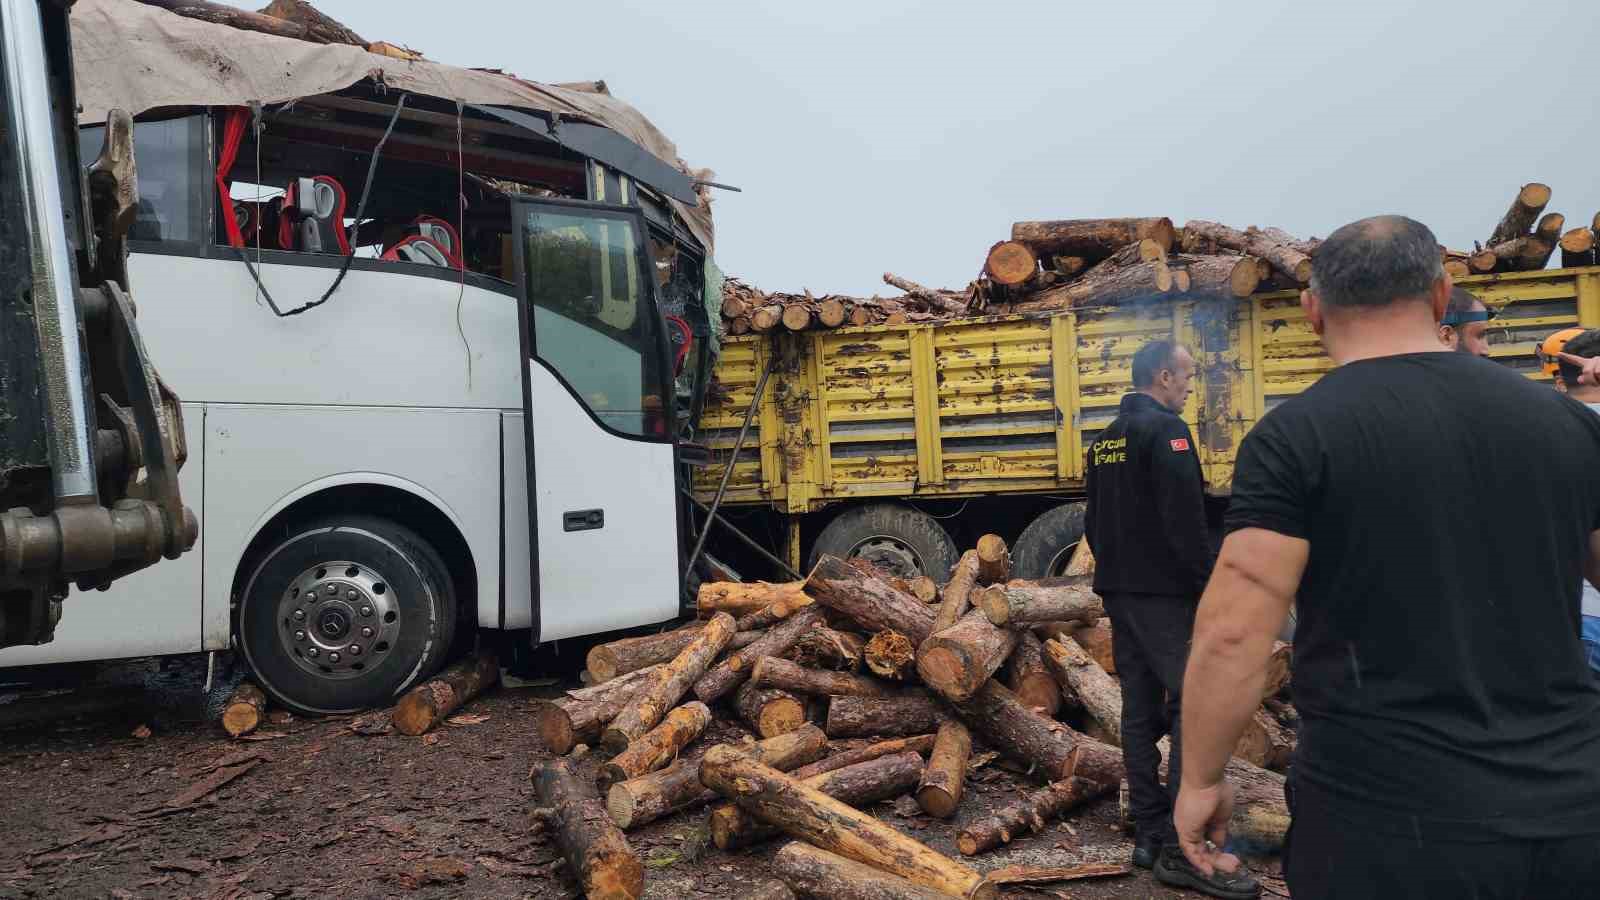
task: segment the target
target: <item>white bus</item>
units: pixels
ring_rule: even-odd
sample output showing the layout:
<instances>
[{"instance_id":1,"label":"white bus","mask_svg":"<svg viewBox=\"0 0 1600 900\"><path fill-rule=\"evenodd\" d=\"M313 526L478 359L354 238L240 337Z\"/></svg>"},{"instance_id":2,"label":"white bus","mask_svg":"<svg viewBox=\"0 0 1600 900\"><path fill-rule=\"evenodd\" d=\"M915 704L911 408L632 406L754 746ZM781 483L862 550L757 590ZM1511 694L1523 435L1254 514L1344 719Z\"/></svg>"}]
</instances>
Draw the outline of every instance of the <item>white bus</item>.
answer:
<instances>
[{"instance_id":1,"label":"white bus","mask_svg":"<svg viewBox=\"0 0 1600 900\"><path fill-rule=\"evenodd\" d=\"M53 645L0 650L0 666L236 649L271 696L299 711L336 712L388 702L483 628L521 646L665 621L680 613L681 557L677 431L696 414L674 382L704 380L704 333L707 251L682 213L699 200L690 177L612 130L506 105L466 105L396 88L365 84L266 106L169 106L140 116L134 131L142 197L128 264L147 344L183 403L189 459L180 486L200 516L201 536L192 554L119 582L110 597L65 619ZM84 143L99 146L99 128L85 127Z\"/></svg>"}]
</instances>

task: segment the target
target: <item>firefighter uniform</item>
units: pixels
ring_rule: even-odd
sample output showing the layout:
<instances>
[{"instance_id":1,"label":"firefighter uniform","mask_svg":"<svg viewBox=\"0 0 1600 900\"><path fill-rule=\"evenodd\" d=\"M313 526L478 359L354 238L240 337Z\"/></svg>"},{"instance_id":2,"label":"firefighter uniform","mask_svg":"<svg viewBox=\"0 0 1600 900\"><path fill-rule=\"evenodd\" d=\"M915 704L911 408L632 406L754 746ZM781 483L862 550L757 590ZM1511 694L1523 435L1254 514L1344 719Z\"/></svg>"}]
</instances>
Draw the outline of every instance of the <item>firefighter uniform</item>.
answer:
<instances>
[{"instance_id":1,"label":"firefighter uniform","mask_svg":"<svg viewBox=\"0 0 1600 900\"><path fill-rule=\"evenodd\" d=\"M1123 396L1116 419L1098 435L1086 452L1087 513L1085 534L1095 555L1094 590L1103 597L1113 628L1114 658L1122 688L1121 730L1132 814L1138 826L1140 847L1176 844L1170 812L1180 779L1179 707L1183 675L1197 605L1215 559L1206 520L1202 476L1195 443L1186 422L1148 394L1134 392ZM1172 738L1167 791L1160 788L1158 740L1170 731Z\"/></svg>"}]
</instances>

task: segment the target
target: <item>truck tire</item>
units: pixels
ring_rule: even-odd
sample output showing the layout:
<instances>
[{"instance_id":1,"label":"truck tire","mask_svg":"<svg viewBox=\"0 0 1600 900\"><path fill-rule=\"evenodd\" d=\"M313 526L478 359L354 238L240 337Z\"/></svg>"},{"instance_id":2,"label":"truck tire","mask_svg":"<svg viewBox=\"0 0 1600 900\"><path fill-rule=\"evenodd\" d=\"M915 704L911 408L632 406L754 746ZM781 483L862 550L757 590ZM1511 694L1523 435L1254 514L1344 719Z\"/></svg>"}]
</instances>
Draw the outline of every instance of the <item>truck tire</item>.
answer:
<instances>
[{"instance_id":1,"label":"truck tire","mask_svg":"<svg viewBox=\"0 0 1600 900\"><path fill-rule=\"evenodd\" d=\"M450 574L440 555L413 531L390 520L370 516L342 515L291 526L249 564L236 620L239 646L262 689L285 707L308 714L329 714L390 705L406 688L437 671L446 658L456 630L456 600Z\"/></svg>"},{"instance_id":2,"label":"truck tire","mask_svg":"<svg viewBox=\"0 0 1600 900\"><path fill-rule=\"evenodd\" d=\"M1013 550L1013 578L1034 579L1061 575L1077 545L1082 540L1085 526L1086 505L1080 502L1063 504L1050 509L1038 516L1021 533Z\"/></svg>"},{"instance_id":3,"label":"truck tire","mask_svg":"<svg viewBox=\"0 0 1600 900\"><path fill-rule=\"evenodd\" d=\"M900 504L876 503L850 509L835 517L817 537L810 556L811 565L824 554L844 558L864 558L894 575L909 577L922 574L941 582L947 580L959 557L954 541L936 519L920 511Z\"/></svg>"}]
</instances>

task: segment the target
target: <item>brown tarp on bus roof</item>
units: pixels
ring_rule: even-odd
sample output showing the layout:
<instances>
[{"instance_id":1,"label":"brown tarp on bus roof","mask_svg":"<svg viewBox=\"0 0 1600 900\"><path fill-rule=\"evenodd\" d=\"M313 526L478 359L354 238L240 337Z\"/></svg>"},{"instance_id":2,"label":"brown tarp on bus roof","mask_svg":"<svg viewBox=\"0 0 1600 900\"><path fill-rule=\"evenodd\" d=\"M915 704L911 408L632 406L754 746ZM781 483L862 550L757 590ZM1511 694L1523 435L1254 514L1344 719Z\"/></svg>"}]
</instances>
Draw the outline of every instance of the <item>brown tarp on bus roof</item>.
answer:
<instances>
[{"instance_id":1,"label":"brown tarp on bus roof","mask_svg":"<svg viewBox=\"0 0 1600 900\"><path fill-rule=\"evenodd\" d=\"M392 89L474 104L507 106L589 122L617 132L673 167L690 174L671 141L634 107L608 94L600 84L565 87L541 84L494 71L460 68L422 60L408 61L371 53L352 45L314 43L244 30L182 16L131 0L78 0L71 14L75 71L81 124L103 123L109 108L121 108L134 115L161 107L246 105L253 101L269 104L338 91L372 78ZM670 203L708 251L714 242L711 215L706 199L695 207L669 198Z\"/></svg>"}]
</instances>

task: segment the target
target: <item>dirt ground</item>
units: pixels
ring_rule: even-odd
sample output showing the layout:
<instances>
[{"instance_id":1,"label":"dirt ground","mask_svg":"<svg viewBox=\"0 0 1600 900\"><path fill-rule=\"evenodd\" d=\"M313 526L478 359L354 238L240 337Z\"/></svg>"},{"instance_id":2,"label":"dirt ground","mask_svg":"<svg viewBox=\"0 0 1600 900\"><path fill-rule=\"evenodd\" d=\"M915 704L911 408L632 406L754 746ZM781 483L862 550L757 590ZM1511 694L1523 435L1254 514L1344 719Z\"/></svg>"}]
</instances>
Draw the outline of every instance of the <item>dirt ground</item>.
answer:
<instances>
[{"instance_id":1,"label":"dirt ground","mask_svg":"<svg viewBox=\"0 0 1600 900\"><path fill-rule=\"evenodd\" d=\"M452 723L423 738L361 733L351 727L386 722L386 717L298 718L282 713L249 740L229 740L213 719L237 676L222 671L207 696L203 656L27 673L35 681L0 694L0 898L217 898L407 897L562 898L579 896L555 844L531 818L530 767L546 754L531 730L530 703L561 690L555 683L504 687L468 705ZM647 867L647 898L734 897L769 875L768 858L781 842L727 854L710 845L703 809L654 823L627 835ZM1057 865L1126 860L1132 844L1116 827L1117 801L1113 795L1046 830L966 862L984 870L1010 865ZM1035 785L995 761L972 772L960 811L950 822L927 818L905 799L877 804L870 812L952 857L958 828ZM1129 876L1005 891L1007 897L1168 898L1200 896L1164 888L1144 871ZM692 751L743 736L737 726L719 721ZM1253 860L1253 870L1269 876L1267 896L1285 895L1274 860ZM13 683L22 673L0 672Z\"/></svg>"}]
</instances>

